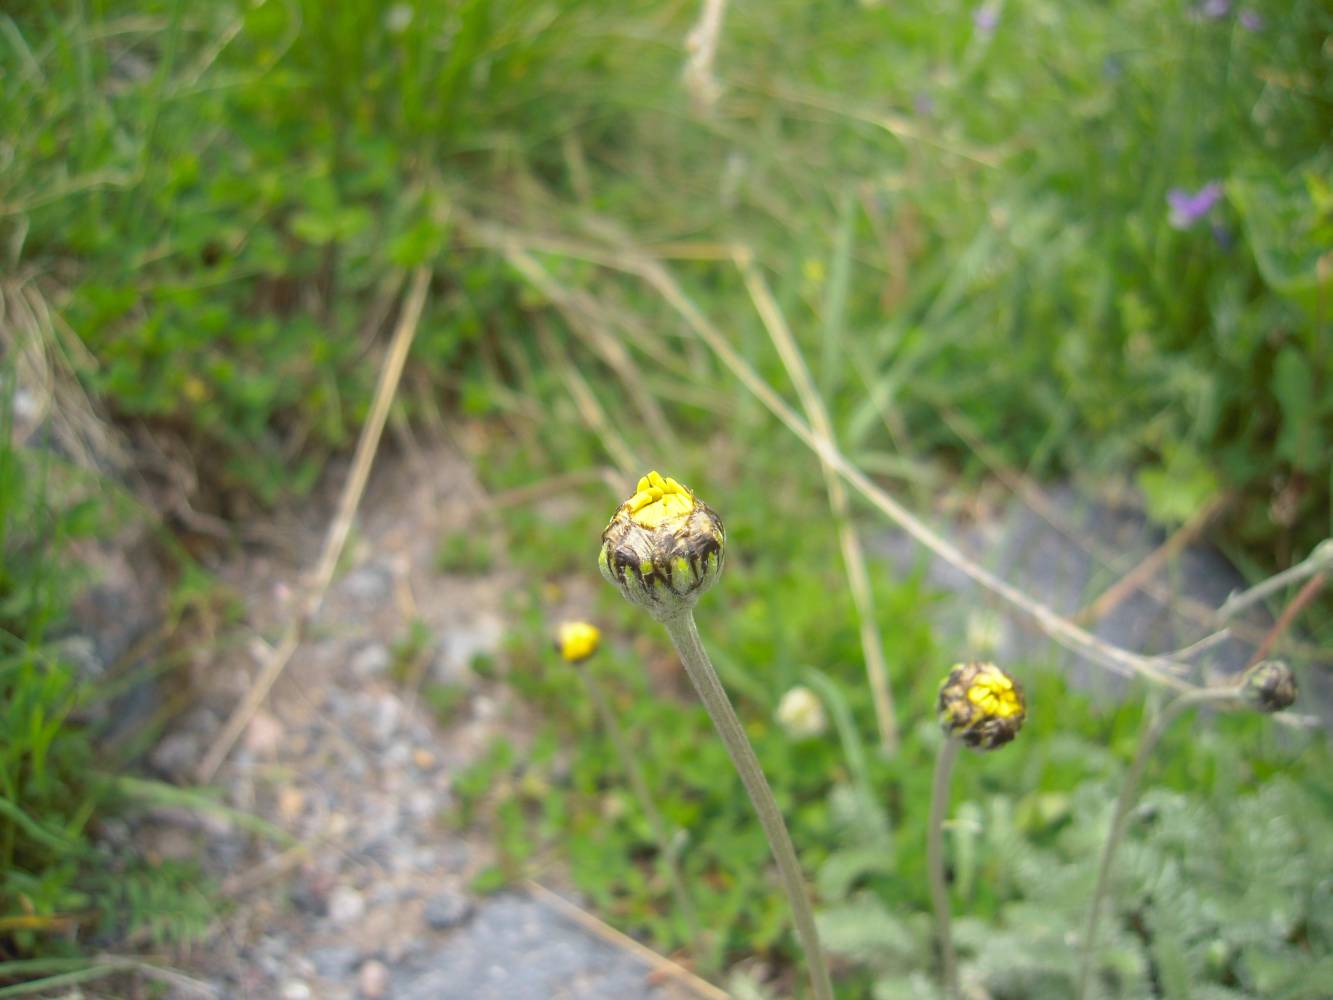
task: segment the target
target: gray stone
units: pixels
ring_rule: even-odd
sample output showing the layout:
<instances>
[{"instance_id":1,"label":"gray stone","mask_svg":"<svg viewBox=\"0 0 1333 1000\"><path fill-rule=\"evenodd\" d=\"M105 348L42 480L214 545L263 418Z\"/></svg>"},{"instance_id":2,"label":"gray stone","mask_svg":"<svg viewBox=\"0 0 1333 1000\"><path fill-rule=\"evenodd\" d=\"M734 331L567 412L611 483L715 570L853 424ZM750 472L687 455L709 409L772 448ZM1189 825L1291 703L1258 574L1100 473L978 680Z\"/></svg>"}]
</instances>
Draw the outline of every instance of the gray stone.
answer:
<instances>
[{"instance_id":1,"label":"gray stone","mask_svg":"<svg viewBox=\"0 0 1333 1000\"><path fill-rule=\"evenodd\" d=\"M429 966L397 985L395 1000L550 1000L556 996L585 1000L627 1000L631 998L663 1000L673 994L649 982L651 970L634 956L584 932L533 900L504 894L490 899L478 908L472 922L445 940L444 945L430 953Z\"/></svg>"},{"instance_id":2,"label":"gray stone","mask_svg":"<svg viewBox=\"0 0 1333 1000\"><path fill-rule=\"evenodd\" d=\"M341 944L321 947L312 951L309 956L319 977L333 980L341 980L347 977L361 959L360 949L354 946Z\"/></svg>"},{"instance_id":3,"label":"gray stone","mask_svg":"<svg viewBox=\"0 0 1333 1000\"><path fill-rule=\"evenodd\" d=\"M349 925L361 918L365 914L366 904L363 895L354 888L343 885L334 889L329 900L329 917L336 923L342 925Z\"/></svg>"},{"instance_id":4,"label":"gray stone","mask_svg":"<svg viewBox=\"0 0 1333 1000\"><path fill-rule=\"evenodd\" d=\"M492 615L479 615L467 624L457 624L446 630L442 635L432 662L431 671L436 680L446 683L466 683L471 677L470 665L478 656L494 654L500 647L505 632L502 619Z\"/></svg>"},{"instance_id":5,"label":"gray stone","mask_svg":"<svg viewBox=\"0 0 1333 1000\"><path fill-rule=\"evenodd\" d=\"M387 647L383 643L375 642L364 646L353 655L349 663L350 670L357 678L366 679L382 675L386 673L391 663L391 655Z\"/></svg>"},{"instance_id":6,"label":"gray stone","mask_svg":"<svg viewBox=\"0 0 1333 1000\"><path fill-rule=\"evenodd\" d=\"M466 921L472 912L472 903L464 894L453 892L442 892L433 896L427 901L423 911L423 916L428 926L437 931L443 931L451 929Z\"/></svg>"},{"instance_id":7,"label":"gray stone","mask_svg":"<svg viewBox=\"0 0 1333 1000\"><path fill-rule=\"evenodd\" d=\"M1062 615L1072 616L1118 580L1165 538L1136 511L1108 506L1086 498L1070 485L1050 488L1046 495L1060 524L1072 529L1066 533L1019 501L994 519L947 529L946 534L976 562ZM1116 696L1128 683L1065 649L950 564L933 556L901 532L889 531L870 536L868 547L902 573L923 565L927 584L958 596L939 612L940 634L957 636L961 656L969 633L975 642L979 619L989 609L1003 616L1000 627L988 629L996 644L990 654L999 662L1046 661L1065 667L1076 684L1085 689ZM1099 637L1122 648L1145 654L1169 652L1200 638L1209 629L1181 613L1180 609L1140 591L1129 596L1090 628ZM1204 544L1188 547L1169 570L1158 575L1154 585L1215 608L1232 589L1245 586L1241 578L1220 554ZM1224 673L1240 668L1249 653L1242 643L1228 642L1210 651L1206 659L1209 669ZM1095 553L1112 555L1118 564L1111 569Z\"/></svg>"},{"instance_id":8,"label":"gray stone","mask_svg":"<svg viewBox=\"0 0 1333 1000\"><path fill-rule=\"evenodd\" d=\"M386 567L372 563L357 568L348 573L339 583L338 588L343 595L356 602L368 605L378 604L386 600L391 594L393 581L391 571Z\"/></svg>"},{"instance_id":9,"label":"gray stone","mask_svg":"<svg viewBox=\"0 0 1333 1000\"><path fill-rule=\"evenodd\" d=\"M150 752L148 760L153 768L169 777L177 778L187 775L198 763L202 755L202 743L200 735L195 732L185 730L171 733L167 736Z\"/></svg>"}]
</instances>

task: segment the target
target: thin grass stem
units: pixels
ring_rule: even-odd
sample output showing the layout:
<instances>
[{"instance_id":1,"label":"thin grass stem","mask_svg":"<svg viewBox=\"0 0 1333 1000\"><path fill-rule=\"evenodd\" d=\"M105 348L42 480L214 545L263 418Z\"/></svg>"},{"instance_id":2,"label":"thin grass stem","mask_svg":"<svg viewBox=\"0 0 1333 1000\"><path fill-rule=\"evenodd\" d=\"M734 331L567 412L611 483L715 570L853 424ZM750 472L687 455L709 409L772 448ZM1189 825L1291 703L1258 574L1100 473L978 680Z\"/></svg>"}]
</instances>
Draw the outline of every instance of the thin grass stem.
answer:
<instances>
[{"instance_id":1,"label":"thin grass stem","mask_svg":"<svg viewBox=\"0 0 1333 1000\"><path fill-rule=\"evenodd\" d=\"M1154 720L1143 727L1133 761L1121 787L1114 809L1109 832L1102 851L1092 898L1088 908L1082 942L1076 1000L1086 1000L1092 969L1100 911L1108 889L1110 873L1116 852L1126 832L1128 815L1151 754L1162 736L1178 716L1189 708L1208 702L1235 700L1237 692L1235 688L1217 688L1188 692L1177 697L1165 705Z\"/></svg>"},{"instance_id":2,"label":"thin grass stem","mask_svg":"<svg viewBox=\"0 0 1333 1000\"><path fill-rule=\"evenodd\" d=\"M768 840L792 911L798 937L805 953L816 1000L834 1000L831 982L820 944L808 893L787 828L756 756L701 641L692 613L688 610L663 622L692 682L729 754L755 809Z\"/></svg>"},{"instance_id":3,"label":"thin grass stem","mask_svg":"<svg viewBox=\"0 0 1333 1000\"><path fill-rule=\"evenodd\" d=\"M951 931L950 908L943 861L943 823L947 810L952 772L959 748L958 740L946 737L937 755L933 779L927 845L929 885L936 925L941 967L941 977L947 996L952 1000L959 996L956 958Z\"/></svg>"}]
</instances>

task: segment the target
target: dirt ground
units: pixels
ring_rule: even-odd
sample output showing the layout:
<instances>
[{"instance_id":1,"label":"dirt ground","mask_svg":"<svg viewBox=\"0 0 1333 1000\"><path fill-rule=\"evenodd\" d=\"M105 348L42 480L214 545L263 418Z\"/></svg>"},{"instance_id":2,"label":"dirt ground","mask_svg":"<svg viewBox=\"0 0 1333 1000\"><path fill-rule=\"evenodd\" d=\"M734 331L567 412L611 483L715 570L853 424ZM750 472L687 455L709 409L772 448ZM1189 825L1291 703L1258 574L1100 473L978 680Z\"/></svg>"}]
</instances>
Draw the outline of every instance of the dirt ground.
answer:
<instances>
[{"instance_id":1,"label":"dirt ground","mask_svg":"<svg viewBox=\"0 0 1333 1000\"><path fill-rule=\"evenodd\" d=\"M201 849L233 907L185 964L221 998L357 998L536 1000L696 996L607 932L571 920L559 899L523 888L482 899L468 893L470 880L492 860L488 845L441 822L451 804L453 779L479 757L499 731L522 735L523 710L468 667L476 655L496 650L504 637L504 597L514 578L503 564L481 575L441 575L435 564L440 539L467 526L486 499L468 465L451 448L442 445L412 454L380 455L339 575L286 671L215 779L228 804L272 823L293 839L284 845L185 811L159 810L145 835L146 849L163 856L197 857ZM245 600L248 626L243 641L225 644L197 674L193 706L150 754L150 766L163 777L188 783L222 724L256 674L266 650L297 609L302 573L318 553L331 504L317 504L284 526L282 552L249 553L214 568ZM444 728L418 696L422 683L431 680L466 686L464 703ZM395 646L409 635L413 622L424 624L431 643L400 677L394 677Z\"/></svg>"}]
</instances>

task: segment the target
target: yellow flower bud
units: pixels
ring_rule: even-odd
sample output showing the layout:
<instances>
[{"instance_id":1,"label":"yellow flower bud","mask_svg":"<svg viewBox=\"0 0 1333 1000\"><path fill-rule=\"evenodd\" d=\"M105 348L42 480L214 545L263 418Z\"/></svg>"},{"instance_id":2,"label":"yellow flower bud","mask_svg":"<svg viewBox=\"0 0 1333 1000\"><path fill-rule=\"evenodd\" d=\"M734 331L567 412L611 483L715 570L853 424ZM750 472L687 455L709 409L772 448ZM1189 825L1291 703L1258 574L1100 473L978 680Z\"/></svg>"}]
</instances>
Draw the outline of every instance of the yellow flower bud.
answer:
<instances>
[{"instance_id":1,"label":"yellow flower bud","mask_svg":"<svg viewBox=\"0 0 1333 1000\"><path fill-rule=\"evenodd\" d=\"M688 489L673 479L652 472L640 479L633 496L620 505L603 533L599 564L602 575L630 601L647 609L658 621L666 621L692 608L699 596L716 582L722 570L726 537L720 518Z\"/></svg>"},{"instance_id":2,"label":"yellow flower bud","mask_svg":"<svg viewBox=\"0 0 1333 1000\"><path fill-rule=\"evenodd\" d=\"M786 692L779 703L776 713L777 720L789 737L796 740L807 739L821 734L825 731L827 724L824 708L820 700L808 687L796 686Z\"/></svg>"},{"instance_id":3,"label":"yellow flower bud","mask_svg":"<svg viewBox=\"0 0 1333 1000\"><path fill-rule=\"evenodd\" d=\"M1246 703L1260 712L1271 714L1287 708L1293 704L1298 694L1298 687L1292 671L1285 662L1278 660L1263 660L1247 670L1241 682L1241 696Z\"/></svg>"},{"instance_id":4,"label":"yellow flower bud","mask_svg":"<svg viewBox=\"0 0 1333 1000\"><path fill-rule=\"evenodd\" d=\"M555 647L562 658L571 663L578 663L591 657L599 648L601 632L597 627L589 623L581 621L569 621L561 624L557 630Z\"/></svg>"},{"instance_id":5,"label":"yellow flower bud","mask_svg":"<svg viewBox=\"0 0 1333 1000\"><path fill-rule=\"evenodd\" d=\"M941 686L937 703L937 714L942 727L949 736L958 738L969 747L981 750L993 750L1011 741L1020 730L1026 717L1025 700L1021 686L1008 674L992 663L973 662L955 665Z\"/></svg>"}]
</instances>

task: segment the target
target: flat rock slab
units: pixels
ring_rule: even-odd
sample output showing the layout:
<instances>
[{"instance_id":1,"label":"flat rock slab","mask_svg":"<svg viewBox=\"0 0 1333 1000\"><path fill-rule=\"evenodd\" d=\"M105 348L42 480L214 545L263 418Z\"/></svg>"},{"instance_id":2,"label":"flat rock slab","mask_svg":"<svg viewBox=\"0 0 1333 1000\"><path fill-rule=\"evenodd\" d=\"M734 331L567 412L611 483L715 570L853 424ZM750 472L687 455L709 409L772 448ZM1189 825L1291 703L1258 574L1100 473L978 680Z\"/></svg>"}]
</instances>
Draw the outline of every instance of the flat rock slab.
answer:
<instances>
[{"instance_id":1,"label":"flat rock slab","mask_svg":"<svg viewBox=\"0 0 1333 1000\"><path fill-rule=\"evenodd\" d=\"M1059 614L1073 619L1163 543L1167 537L1132 506L1115 506L1093 500L1067 484L1046 491L1040 512L1019 501L963 524L949 526L944 533L977 563ZM956 596L938 611L939 634L957 636L956 659L979 657L1006 663L1053 663L1068 671L1076 686L1111 698L1124 692L1129 681L1060 646L1018 612L971 580L964 572L920 546L902 531L881 531L867 536L867 547L901 574L921 570L928 586ZM1144 655L1169 654L1202 638L1218 628L1211 614L1232 592L1245 589L1246 582L1224 556L1205 542L1192 542L1085 628L1110 644ZM1274 619L1261 607L1248 610L1233 626L1233 635L1194 659L1198 680L1214 681L1241 670ZM1322 716L1326 726L1333 722L1333 690L1326 665L1302 663L1296 655L1291 659L1306 692L1299 708Z\"/></svg>"},{"instance_id":2,"label":"flat rock slab","mask_svg":"<svg viewBox=\"0 0 1333 1000\"><path fill-rule=\"evenodd\" d=\"M393 996L401 1000L628 1000L635 997L662 1000L689 995L678 990L650 984L651 969L632 954L595 937L535 900L515 895L501 895L481 904L468 924L451 936L422 969L402 969L395 977Z\"/></svg>"}]
</instances>

